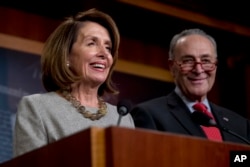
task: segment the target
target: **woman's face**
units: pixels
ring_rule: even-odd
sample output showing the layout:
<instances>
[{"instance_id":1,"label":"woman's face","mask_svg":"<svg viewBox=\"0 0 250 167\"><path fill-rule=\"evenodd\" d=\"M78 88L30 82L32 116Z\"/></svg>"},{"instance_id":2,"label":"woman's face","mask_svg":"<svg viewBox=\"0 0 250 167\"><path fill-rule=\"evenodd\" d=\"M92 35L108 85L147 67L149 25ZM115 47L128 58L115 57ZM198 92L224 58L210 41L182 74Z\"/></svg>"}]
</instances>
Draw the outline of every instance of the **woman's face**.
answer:
<instances>
[{"instance_id":1,"label":"woman's face","mask_svg":"<svg viewBox=\"0 0 250 167\"><path fill-rule=\"evenodd\" d=\"M112 42L109 35L108 31L104 27L97 23L89 21L85 21L83 25L79 30L76 40L72 47L69 57L69 65L73 72L79 75L79 74L83 76L83 81L85 85L87 84L93 86L98 86L102 84L106 79L109 73L111 67L113 63L113 57L111 54Z\"/></svg>"}]
</instances>

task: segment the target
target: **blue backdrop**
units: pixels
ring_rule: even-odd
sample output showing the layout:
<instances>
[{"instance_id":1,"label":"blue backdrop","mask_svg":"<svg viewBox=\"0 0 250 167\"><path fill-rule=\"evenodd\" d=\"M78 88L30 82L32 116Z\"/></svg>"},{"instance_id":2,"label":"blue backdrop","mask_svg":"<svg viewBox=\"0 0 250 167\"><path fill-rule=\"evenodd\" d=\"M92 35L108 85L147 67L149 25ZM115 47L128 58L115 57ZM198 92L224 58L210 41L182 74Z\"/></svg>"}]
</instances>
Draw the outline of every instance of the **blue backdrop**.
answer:
<instances>
[{"instance_id":1,"label":"blue backdrop","mask_svg":"<svg viewBox=\"0 0 250 167\"><path fill-rule=\"evenodd\" d=\"M43 87L41 82L40 65L40 56L8 49L0 48L0 163L8 160L12 158L12 145L13 129L17 105L19 101L22 96L35 93L43 92L45 91Z\"/></svg>"}]
</instances>

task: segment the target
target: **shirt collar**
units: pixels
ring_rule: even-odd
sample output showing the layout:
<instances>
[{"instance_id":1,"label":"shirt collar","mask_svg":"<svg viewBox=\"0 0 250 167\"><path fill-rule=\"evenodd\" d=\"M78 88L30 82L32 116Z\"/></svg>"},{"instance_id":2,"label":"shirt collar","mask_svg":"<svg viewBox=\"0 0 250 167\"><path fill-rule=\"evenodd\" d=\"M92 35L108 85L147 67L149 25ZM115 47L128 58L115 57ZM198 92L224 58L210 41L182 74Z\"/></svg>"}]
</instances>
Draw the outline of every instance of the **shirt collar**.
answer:
<instances>
[{"instance_id":1,"label":"shirt collar","mask_svg":"<svg viewBox=\"0 0 250 167\"><path fill-rule=\"evenodd\" d=\"M190 100L185 96L183 94L178 86L176 86L174 92L175 90L175 92L183 101L189 109L191 113L195 111L194 110L192 106L196 103L196 101L192 101ZM207 98L206 98L201 102L206 105L209 111L211 111L209 103Z\"/></svg>"}]
</instances>

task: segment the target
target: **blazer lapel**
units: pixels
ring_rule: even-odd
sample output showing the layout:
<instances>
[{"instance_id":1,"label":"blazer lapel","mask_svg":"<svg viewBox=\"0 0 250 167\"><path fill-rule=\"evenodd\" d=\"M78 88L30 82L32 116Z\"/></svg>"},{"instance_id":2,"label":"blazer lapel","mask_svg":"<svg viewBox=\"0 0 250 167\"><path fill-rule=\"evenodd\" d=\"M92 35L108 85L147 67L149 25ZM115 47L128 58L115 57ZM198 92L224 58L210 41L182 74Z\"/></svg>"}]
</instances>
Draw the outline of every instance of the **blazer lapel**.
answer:
<instances>
[{"instance_id":1,"label":"blazer lapel","mask_svg":"<svg viewBox=\"0 0 250 167\"><path fill-rule=\"evenodd\" d=\"M171 113L175 118L182 126L187 132L189 134L195 136L205 137L205 135L200 127L193 122L191 118L190 112L188 108L178 95L174 92L172 92L168 97L168 102L167 100L168 105L171 109L170 110Z\"/></svg>"},{"instance_id":2,"label":"blazer lapel","mask_svg":"<svg viewBox=\"0 0 250 167\"><path fill-rule=\"evenodd\" d=\"M229 121L229 118L226 117L220 109L220 108L215 105L216 104L210 103L211 111L212 109L213 114L218 126L221 127L223 127L227 129L230 129L230 127L228 127L230 119ZM226 139L227 138L225 134L227 134L227 132L223 131L221 131L223 135L223 137Z\"/></svg>"}]
</instances>

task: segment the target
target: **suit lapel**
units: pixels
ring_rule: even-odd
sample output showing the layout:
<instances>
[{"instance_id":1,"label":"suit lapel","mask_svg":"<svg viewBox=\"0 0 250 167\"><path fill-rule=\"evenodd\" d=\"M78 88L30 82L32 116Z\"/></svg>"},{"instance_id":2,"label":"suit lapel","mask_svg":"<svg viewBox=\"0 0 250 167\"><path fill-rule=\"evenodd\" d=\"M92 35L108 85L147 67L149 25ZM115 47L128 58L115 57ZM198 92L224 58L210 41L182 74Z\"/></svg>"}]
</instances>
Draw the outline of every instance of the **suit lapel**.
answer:
<instances>
[{"instance_id":1,"label":"suit lapel","mask_svg":"<svg viewBox=\"0 0 250 167\"><path fill-rule=\"evenodd\" d=\"M168 97L168 98L167 102L169 107L171 108L170 111L171 113L175 118L187 132L188 133L191 135L203 137L205 137L204 133L203 132L200 127L195 124L192 120L190 114L190 112L188 108L178 95L174 92L172 92Z\"/></svg>"},{"instance_id":2,"label":"suit lapel","mask_svg":"<svg viewBox=\"0 0 250 167\"><path fill-rule=\"evenodd\" d=\"M219 127L223 127L227 129L229 129L231 128L227 126L230 125L229 122L230 121L229 118L228 118L224 115L222 110L214 104L212 103L210 103L210 106L215 119ZM223 134L227 132L222 131L223 137L224 138L226 138L227 135Z\"/></svg>"}]
</instances>

